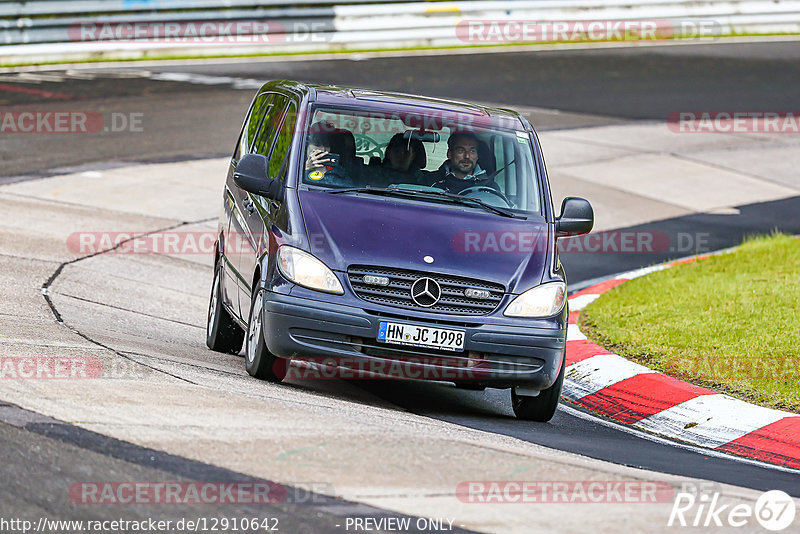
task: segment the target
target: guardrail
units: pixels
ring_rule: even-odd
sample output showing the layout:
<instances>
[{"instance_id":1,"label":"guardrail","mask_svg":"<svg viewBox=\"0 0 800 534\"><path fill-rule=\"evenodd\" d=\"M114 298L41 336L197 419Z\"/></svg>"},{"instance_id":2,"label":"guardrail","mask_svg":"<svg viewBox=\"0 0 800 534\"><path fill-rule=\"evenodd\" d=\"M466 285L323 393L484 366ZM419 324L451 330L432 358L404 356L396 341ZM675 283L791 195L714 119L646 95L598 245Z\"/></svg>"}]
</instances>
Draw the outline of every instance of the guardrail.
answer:
<instances>
[{"instance_id":1,"label":"guardrail","mask_svg":"<svg viewBox=\"0 0 800 534\"><path fill-rule=\"evenodd\" d=\"M376 48L548 41L581 40L576 26L585 21L650 21L672 29L659 37L704 37L748 33L800 33L800 0L544 0L425 2L357 0L337 4L320 0L302 0L302 4L273 0L32 0L0 3L0 58L6 53L21 53L18 45L51 44L45 50L112 56L116 53L148 55L154 50L204 54L226 54L219 46L228 47L232 53L262 53L350 48ZM484 28L485 39L464 24L483 22L496 24L498 35L492 35L493 28ZM566 23L573 33L549 34L541 30L545 24ZM638 29L624 34L623 39L636 38ZM72 43L68 46L51 47L63 43ZM587 35L583 40L595 40Z\"/></svg>"}]
</instances>

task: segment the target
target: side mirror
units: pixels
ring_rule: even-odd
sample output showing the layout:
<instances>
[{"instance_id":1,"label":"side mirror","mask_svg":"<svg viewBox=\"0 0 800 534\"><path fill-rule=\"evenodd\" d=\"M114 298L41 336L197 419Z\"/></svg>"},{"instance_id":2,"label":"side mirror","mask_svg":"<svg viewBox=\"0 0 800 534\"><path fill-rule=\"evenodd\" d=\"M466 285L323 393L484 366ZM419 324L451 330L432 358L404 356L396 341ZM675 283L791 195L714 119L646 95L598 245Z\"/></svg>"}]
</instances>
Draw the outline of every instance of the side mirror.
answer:
<instances>
[{"instance_id":1,"label":"side mirror","mask_svg":"<svg viewBox=\"0 0 800 534\"><path fill-rule=\"evenodd\" d=\"M243 190L275 200L279 200L283 193L283 184L278 180L269 178L267 172L269 161L267 157L259 154L246 154L239 161L234 172L233 177L234 182Z\"/></svg>"},{"instance_id":2,"label":"side mirror","mask_svg":"<svg viewBox=\"0 0 800 534\"><path fill-rule=\"evenodd\" d=\"M561 216L556 219L556 237L565 237L582 235L590 232L593 226L593 210L590 203L586 199L575 197L567 197L562 201Z\"/></svg>"}]
</instances>

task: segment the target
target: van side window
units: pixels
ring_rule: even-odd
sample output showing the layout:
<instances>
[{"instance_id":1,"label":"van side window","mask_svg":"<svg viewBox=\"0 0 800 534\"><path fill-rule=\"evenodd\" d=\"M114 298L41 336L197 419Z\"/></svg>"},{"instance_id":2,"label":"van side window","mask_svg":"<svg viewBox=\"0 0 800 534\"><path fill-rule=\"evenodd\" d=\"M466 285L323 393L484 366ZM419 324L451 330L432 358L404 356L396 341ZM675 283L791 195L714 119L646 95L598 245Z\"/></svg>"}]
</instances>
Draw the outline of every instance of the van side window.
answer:
<instances>
[{"instance_id":1,"label":"van side window","mask_svg":"<svg viewBox=\"0 0 800 534\"><path fill-rule=\"evenodd\" d=\"M271 102L272 106L267 111L255 142L254 152L268 157L271 151L273 142L279 130L282 118L289 103L289 99L281 95L276 94Z\"/></svg>"},{"instance_id":2,"label":"van side window","mask_svg":"<svg viewBox=\"0 0 800 534\"><path fill-rule=\"evenodd\" d=\"M248 153L265 112L269 105L272 93L262 93L256 97L251 107L240 136L234 156L237 161L244 154Z\"/></svg>"},{"instance_id":3,"label":"van side window","mask_svg":"<svg viewBox=\"0 0 800 534\"><path fill-rule=\"evenodd\" d=\"M269 177L274 179L277 178L283 180L285 167L288 163L288 157L291 146L297 118L297 109L292 102L284 116L283 121L278 130L275 143L270 157L268 171Z\"/></svg>"}]
</instances>

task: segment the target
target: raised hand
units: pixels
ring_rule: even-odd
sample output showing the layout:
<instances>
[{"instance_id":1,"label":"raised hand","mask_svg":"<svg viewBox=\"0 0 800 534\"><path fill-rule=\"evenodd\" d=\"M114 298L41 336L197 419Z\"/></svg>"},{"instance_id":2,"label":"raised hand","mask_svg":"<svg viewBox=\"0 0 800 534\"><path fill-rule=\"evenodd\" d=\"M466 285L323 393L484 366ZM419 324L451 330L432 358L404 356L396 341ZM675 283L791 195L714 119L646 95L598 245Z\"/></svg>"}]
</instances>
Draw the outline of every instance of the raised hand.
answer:
<instances>
[{"instance_id":1,"label":"raised hand","mask_svg":"<svg viewBox=\"0 0 800 534\"><path fill-rule=\"evenodd\" d=\"M317 149L310 153L307 160L306 165L306 170L309 170L317 168L325 167L329 160L329 156L330 152L325 150Z\"/></svg>"}]
</instances>

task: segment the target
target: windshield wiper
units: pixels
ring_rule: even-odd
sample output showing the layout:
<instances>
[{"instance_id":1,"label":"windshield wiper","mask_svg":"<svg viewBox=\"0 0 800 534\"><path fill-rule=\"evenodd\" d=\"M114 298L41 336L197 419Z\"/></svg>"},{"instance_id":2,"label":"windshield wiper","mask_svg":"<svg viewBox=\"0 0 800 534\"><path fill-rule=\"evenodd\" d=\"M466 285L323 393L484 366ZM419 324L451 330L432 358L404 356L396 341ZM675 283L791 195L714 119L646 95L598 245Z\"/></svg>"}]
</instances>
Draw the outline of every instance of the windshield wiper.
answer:
<instances>
[{"instance_id":1,"label":"windshield wiper","mask_svg":"<svg viewBox=\"0 0 800 534\"><path fill-rule=\"evenodd\" d=\"M405 191L405 190L366 186L367 187L356 187L337 189L326 189L325 192L330 194L334 194L356 192L371 193L380 194L391 193L395 191Z\"/></svg>"},{"instance_id":2,"label":"windshield wiper","mask_svg":"<svg viewBox=\"0 0 800 534\"><path fill-rule=\"evenodd\" d=\"M432 191L427 190L423 191L409 191L409 192L446 198L461 204L470 204L479 206L487 210L506 217L513 218L526 219L527 217L512 212L506 209L495 206L478 199L444 191Z\"/></svg>"},{"instance_id":3,"label":"windshield wiper","mask_svg":"<svg viewBox=\"0 0 800 534\"><path fill-rule=\"evenodd\" d=\"M368 193L382 195L394 195L408 197L413 197L426 196L451 200L457 203L478 206L499 215L511 218L526 219L528 218L522 215L516 214L506 209L494 206L478 199L464 196L444 191L403 189L391 187L387 188L368 187L359 187L327 190L326 192L333 194L354 192L363 193Z\"/></svg>"}]
</instances>

